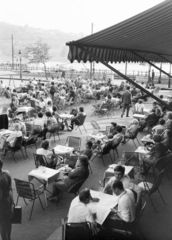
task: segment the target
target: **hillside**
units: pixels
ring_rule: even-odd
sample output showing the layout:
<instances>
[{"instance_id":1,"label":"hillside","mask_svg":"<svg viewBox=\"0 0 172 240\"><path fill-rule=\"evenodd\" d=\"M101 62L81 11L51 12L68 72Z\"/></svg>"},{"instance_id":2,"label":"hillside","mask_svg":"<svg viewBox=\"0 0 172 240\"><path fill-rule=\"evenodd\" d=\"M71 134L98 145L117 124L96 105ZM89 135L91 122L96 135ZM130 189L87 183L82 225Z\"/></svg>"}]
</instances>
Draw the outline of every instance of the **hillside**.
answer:
<instances>
[{"instance_id":1,"label":"hillside","mask_svg":"<svg viewBox=\"0 0 172 240\"><path fill-rule=\"evenodd\" d=\"M47 30L34 28L30 27L27 25L23 27L10 24L2 22L0 22L0 62L11 62L12 48L12 44L11 35L13 34L14 53L16 63L18 60L18 53L19 49L23 52L26 46L35 42L40 38L41 40L51 46L50 53L51 58L50 61L67 61L68 48L65 44L66 42L78 39L84 37L84 33L67 33L57 30L51 29L53 30Z\"/></svg>"}]
</instances>

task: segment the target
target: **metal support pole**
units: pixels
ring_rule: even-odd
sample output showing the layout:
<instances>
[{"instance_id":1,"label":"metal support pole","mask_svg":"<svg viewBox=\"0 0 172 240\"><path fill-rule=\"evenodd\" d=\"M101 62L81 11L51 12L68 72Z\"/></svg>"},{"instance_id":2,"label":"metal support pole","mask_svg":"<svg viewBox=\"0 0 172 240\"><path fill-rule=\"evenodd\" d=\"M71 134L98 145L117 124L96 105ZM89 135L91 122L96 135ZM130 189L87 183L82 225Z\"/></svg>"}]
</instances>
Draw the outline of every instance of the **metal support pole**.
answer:
<instances>
[{"instance_id":1,"label":"metal support pole","mask_svg":"<svg viewBox=\"0 0 172 240\"><path fill-rule=\"evenodd\" d=\"M127 75L127 62L125 62L125 75Z\"/></svg>"},{"instance_id":2,"label":"metal support pole","mask_svg":"<svg viewBox=\"0 0 172 240\"><path fill-rule=\"evenodd\" d=\"M172 108L167 104L159 98L154 95L138 84L128 77L123 74L113 67L95 55L87 49L85 47L81 46L79 46L80 49L86 52L90 55L94 57L94 59L96 59L97 60L117 74L132 84L137 88L141 90L141 91L146 93L147 95L151 97L164 106L169 110L172 110ZM154 66L154 67L159 69L158 67L153 64L149 63ZM171 76L165 72L162 69L162 73L163 72L169 76ZM146 59L143 61L149 62Z\"/></svg>"},{"instance_id":3,"label":"metal support pole","mask_svg":"<svg viewBox=\"0 0 172 240\"><path fill-rule=\"evenodd\" d=\"M12 33L11 37L12 51L12 65L11 69L14 69L14 48L13 39L13 35Z\"/></svg>"},{"instance_id":4,"label":"metal support pole","mask_svg":"<svg viewBox=\"0 0 172 240\"><path fill-rule=\"evenodd\" d=\"M90 80L91 80L93 75L94 67L93 63L91 61L90 66ZM91 25L91 34L93 34L93 22Z\"/></svg>"},{"instance_id":5,"label":"metal support pole","mask_svg":"<svg viewBox=\"0 0 172 240\"><path fill-rule=\"evenodd\" d=\"M172 87L171 86L171 77L169 77L168 84L168 88ZM170 68L169 73L171 76L171 64L170 62Z\"/></svg>"},{"instance_id":6,"label":"metal support pole","mask_svg":"<svg viewBox=\"0 0 172 240\"><path fill-rule=\"evenodd\" d=\"M22 79L22 59L20 55L20 79Z\"/></svg>"},{"instance_id":7,"label":"metal support pole","mask_svg":"<svg viewBox=\"0 0 172 240\"><path fill-rule=\"evenodd\" d=\"M161 70L159 73L160 75L159 76L158 83L161 83ZM162 61L160 64L160 68L162 71Z\"/></svg>"}]
</instances>

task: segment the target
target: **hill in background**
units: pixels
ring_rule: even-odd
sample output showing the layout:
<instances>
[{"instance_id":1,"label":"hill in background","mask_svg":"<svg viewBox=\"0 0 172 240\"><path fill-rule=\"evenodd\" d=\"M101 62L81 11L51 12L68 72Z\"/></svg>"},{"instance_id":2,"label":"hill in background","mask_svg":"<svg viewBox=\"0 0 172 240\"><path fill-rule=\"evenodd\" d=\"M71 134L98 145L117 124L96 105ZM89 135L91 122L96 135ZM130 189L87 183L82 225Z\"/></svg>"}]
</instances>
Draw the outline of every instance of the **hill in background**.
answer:
<instances>
[{"instance_id":1,"label":"hill in background","mask_svg":"<svg viewBox=\"0 0 172 240\"><path fill-rule=\"evenodd\" d=\"M22 53L27 45L35 43L38 39L42 39L42 42L46 43L51 46L50 53L49 51L51 57L50 61L60 61L67 62L68 47L66 46L66 42L75 40L81 38L85 36L84 33L67 33L57 30L51 29L53 30L47 30L29 27L28 25L24 26L18 26L2 22L0 22L0 63L4 63L9 62L11 63L12 49L12 43L11 36L13 33L14 54L15 60L13 61L17 63L18 59L18 52L20 49Z\"/></svg>"}]
</instances>

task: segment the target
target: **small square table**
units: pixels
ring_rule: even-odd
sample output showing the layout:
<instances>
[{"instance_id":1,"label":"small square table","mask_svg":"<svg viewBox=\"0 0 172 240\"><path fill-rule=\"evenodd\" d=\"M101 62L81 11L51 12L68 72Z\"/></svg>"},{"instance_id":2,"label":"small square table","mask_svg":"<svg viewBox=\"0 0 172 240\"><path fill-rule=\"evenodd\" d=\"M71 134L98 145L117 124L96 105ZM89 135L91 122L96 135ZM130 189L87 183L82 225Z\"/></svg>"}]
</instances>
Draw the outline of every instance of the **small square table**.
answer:
<instances>
[{"instance_id":1,"label":"small square table","mask_svg":"<svg viewBox=\"0 0 172 240\"><path fill-rule=\"evenodd\" d=\"M60 116L59 114L60 118L65 119L72 119L70 118L74 117L74 115L68 114L60 114Z\"/></svg>"},{"instance_id":2,"label":"small square table","mask_svg":"<svg viewBox=\"0 0 172 240\"><path fill-rule=\"evenodd\" d=\"M34 178L36 179L44 185L44 193L46 206L48 206L46 194L47 189L46 188L49 184L53 182L59 177L60 173L60 169L56 170L49 168L41 166L38 168L34 169L30 172L28 174L28 180L30 181Z\"/></svg>"},{"instance_id":3,"label":"small square table","mask_svg":"<svg viewBox=\"0 0 172 240\"><path fill-rule=\"evenodd\" d=\"M133 118L135 118L139 120L147 118L146 117L146 115L138 114L133 114Z\"/></svg>"},{"instance_id":4,"label":"small square table","mask_svg":"<svg viewBox=\"0 0 172 240\"><path fill-rule=\"evenodd\" d=\"M69 147L61 145L58 145L53 148L55 153L55 154L62 155L69 154L73 152L74 150L74 148L73 147Z\"/></svg>"}]
</instances>

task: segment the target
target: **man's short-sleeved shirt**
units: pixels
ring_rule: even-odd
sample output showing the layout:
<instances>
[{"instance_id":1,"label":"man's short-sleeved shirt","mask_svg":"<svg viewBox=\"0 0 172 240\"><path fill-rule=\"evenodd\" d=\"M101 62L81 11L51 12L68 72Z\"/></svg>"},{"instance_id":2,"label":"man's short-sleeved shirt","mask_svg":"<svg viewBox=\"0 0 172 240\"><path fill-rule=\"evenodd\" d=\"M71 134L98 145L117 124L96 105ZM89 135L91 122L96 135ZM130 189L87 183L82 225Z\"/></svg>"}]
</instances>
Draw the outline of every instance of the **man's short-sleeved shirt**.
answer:
<instances>
[{"instance_id":1,"label":"man's short-sleeved shirt","mask_svg":"<svg viewBox=\"0 0 172 240\"><path fill-rule=\"evenodd\" d=\"M81 202L80 201L78 197L76 197L72 202L70 206L69 212L68 215L68 222L70 223L74 223L85 222L87 221L91 223L92 222L94 222L93 217L91 212L87 206L87 205Z\"/></svg>"}]
</instances>

